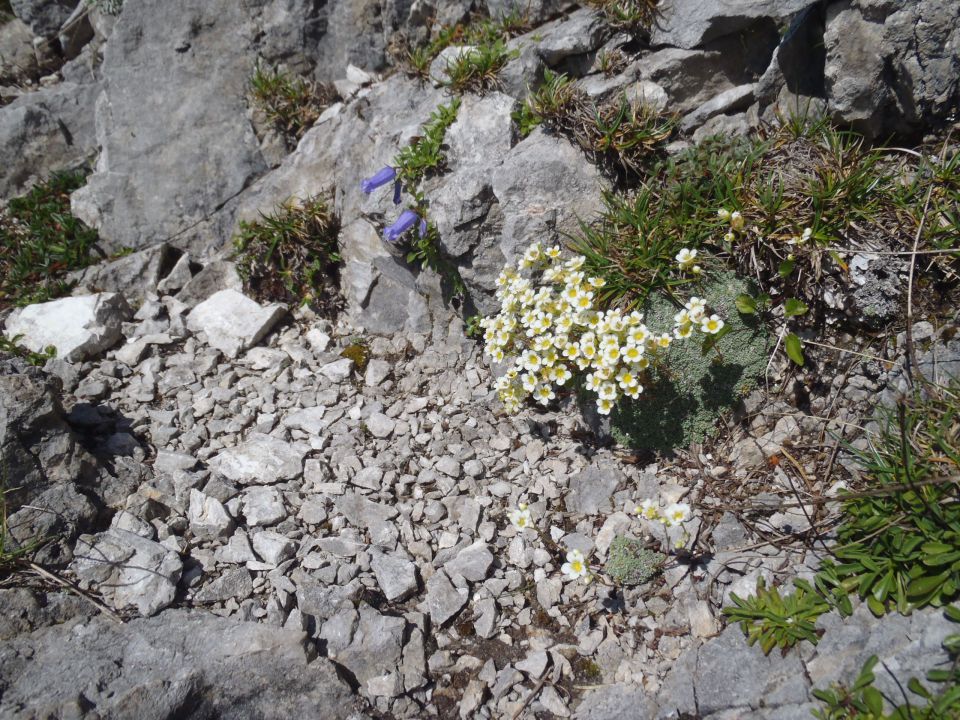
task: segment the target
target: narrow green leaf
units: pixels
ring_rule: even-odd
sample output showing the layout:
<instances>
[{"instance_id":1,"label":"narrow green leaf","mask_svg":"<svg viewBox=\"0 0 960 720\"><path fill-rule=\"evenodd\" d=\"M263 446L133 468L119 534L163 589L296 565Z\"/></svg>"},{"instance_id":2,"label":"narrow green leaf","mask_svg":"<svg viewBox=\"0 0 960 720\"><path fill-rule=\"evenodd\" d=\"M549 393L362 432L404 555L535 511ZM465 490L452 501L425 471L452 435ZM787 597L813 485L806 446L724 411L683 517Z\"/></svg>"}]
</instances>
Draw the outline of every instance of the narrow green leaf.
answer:
<instances>
[{"instance_id":1,"label":"narrow green leaf","mask_svg":"<svg viewBox=\"0 0 960 720\"><path fill-rule=\"evenodd\" d=\"M743 293L737 296L735 300L735 305L738 311L743 314L755 314L757 311L757 304L755 299L748 294Z\"/></svg>"},{"instance_id":2,"label":"narrow green leaf","mask_svg":"<svg viewBox=\"0 0 960 720\"><path fill-rule=\"evenodd\" d=\"M787 259L780 263L778 271L780 276L784 278L788 277L793 271L796 263L795 260L791 260Z\"/></svg>"},{"instance_id":3,"label":"narrow green leaf","mask_svg":"<svg viewBox=\"0 0 960 720\"><path fill-rule=\"evenodd\" d=\"M912 581L907 588L907 596L912 599L928 595L940 589L947 579L947 574L943 573L935 576L925 576Z\"/></svg>"},{"instance_id":4,"label":"narrow green leaf","mask_svg":"<svg viewBox=\"0 0 960 720\"><path fill-rule=\"evenodd\" d=\"M784 304L784 309L785 317L793 317L805 314L808 310L808 306L802 301L796 298L788 298Z\"/></svg>"},{"instance_id":5,"label":"narrow green leaf","mask_svg":"<svg viewBox=\"0 0 960 720\"><path fill-rule=\"evenodd\" d=\"M910 691L926 699L930 699L931 695L930 693L917 678L910 678L906 686L910 689Z\"/></svg>"},{"instance_id":6,"label":"narrow green leaf","mask_svg":"<svg viewBox=\"0 0 960 720\"><path fill-rule=\"evenodd\" d=\"M802 342L796 334L792 333L788 333L784 340L786 353L791 360L799 366L803 366L805 361L802 350Z\"/></svg>"}]
</instances>

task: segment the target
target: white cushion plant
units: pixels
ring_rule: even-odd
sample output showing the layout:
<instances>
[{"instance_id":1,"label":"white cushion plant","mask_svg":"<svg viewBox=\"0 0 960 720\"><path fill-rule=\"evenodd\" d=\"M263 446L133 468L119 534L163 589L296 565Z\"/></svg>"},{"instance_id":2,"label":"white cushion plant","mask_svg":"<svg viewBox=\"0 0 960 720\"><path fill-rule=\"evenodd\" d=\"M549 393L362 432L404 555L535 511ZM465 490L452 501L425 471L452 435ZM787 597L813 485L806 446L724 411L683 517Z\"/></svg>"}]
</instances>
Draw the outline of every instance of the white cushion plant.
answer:
<instances>
[{"instance_id":1,"label":"white cushion plant","mask_svg":"<svg viewBox=\"0 0 960 720\"><path fill-rule=\"evenodd\" d=\"M605 285L603 278L586 277L582 269L586 259L580 255L564 260L559 246L545 248L535 241L526 251L515 269L505 268L497 279L497 298L501 304L500 314L482 320L487 355L496 363L513 362L506 373L497 380L496 388L507 412L517 412L526 398L532 396L544 405L555 397L554 388L562 386L576 376L583 379L585 387L595 393L598 413L609 414L620 397L638 398L643 390L644 371L673 340L689 338L695 329L707 334L717 334L723 327L723 321L715 315L707 315L705 301L693 296L674 318L675 325L669 331L657 333L645 326L643 314L612 308L600 311L595 305L595 292Z\"/></svg>"}]
</instances>

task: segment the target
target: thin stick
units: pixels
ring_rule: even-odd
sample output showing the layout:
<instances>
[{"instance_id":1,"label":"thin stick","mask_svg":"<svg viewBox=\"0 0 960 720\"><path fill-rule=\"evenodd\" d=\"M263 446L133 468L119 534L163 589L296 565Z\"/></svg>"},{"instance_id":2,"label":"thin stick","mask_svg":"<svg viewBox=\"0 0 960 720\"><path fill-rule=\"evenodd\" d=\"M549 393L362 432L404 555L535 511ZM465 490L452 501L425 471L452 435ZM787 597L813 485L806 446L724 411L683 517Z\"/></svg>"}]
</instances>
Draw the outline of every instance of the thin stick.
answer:
<instances>
[{"instance_id":1,"label":"thin stick","mask_svg":"<svg viewBox=\"0 0 960 720\"><path fill-rule=\"evenodd\" d=\"M521 705L512 716L510 720L517 720L523 712L542 689L547 679L546 669L544 674L530 693L526 697Z\"/></svg>"},{"instance_id":2,"label":"thin stick","mask_svg":"<svg viewBox=\"0 0 960 720\"><path fill-rule=\"evenodd\" d=\"M925 226L932 194L933 186L931 182L927 192L920 223L915 234L911 257L908 279L906 315L906 326L905 331L907 355L906 373L909 383L913 387L913 369L917 367L916 352L913 337L913 314L912 295L916 258L919 243Z\"/></svg>"},{"instance_id":3,"label":"thin stick","mask_svg":"<svg viewBox=\"0 0 960 720\"><path fill-rule=\"evenodd\" d=\"M833 350L839 352L854 355L887 364L889 366L893 366L893 361L877 356L846 349L835 346L804 339L802 343Z\"/></svg>"},{"instance_id":4,"label":"thin stick","mask_svg":"<svg viewBox=\"0 0 960 720\"><path fill-rule=\"evenodd\" d=\"M124 621L112 610L72 583L50 572L33 562L28 561L25 564L35 573L66 588L86 600L119 624L124 624Z\"/></svg>"}]
</instances>

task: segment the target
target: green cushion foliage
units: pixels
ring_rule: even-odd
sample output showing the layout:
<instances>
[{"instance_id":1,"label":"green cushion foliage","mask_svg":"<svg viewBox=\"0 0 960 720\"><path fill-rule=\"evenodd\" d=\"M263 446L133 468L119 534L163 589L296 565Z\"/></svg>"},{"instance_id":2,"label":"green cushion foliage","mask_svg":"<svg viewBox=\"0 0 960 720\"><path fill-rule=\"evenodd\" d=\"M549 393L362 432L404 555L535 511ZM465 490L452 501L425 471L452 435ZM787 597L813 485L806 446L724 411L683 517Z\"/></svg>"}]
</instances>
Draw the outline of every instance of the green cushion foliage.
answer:
<instances>
[{"instance_id":1,"label":"green cushion foliage","mask_svg":"<svg viewBox=\"0 0 960 720\"><path fill-rule=\"evenodd\" d=\"M702 353L702 341L706 336L699 333L687 340L673 343L660 368L653 371L641 397L637 400L623 399L611 415L611 431L617 442L628 447L668 452L706 439L711 434L719 414L730 409L756 386L757 379L762 375L772 350L771 340L765 328L755 317L740 315L733 302L738 295L749 291L749 283L728 272L707 280L698 292L731 329L707 354ZM647 324L654 330L671 327L677 306L658 295L653 295L646 308Z\"/></svg>"},{"instance_id":2,"label":"green cushion foliage","mask_svg":"<svg viewBox=\"0 0 960 720\"><path fill-rule=\"evenodd\" d=\"M642 584L648 581L658 573L666 557L661 553L648 549L641 540L619 536L614 539L609 548L608 557L604 567L605 572L618 584L629 586Z\"/></svg>"}]
</instances>

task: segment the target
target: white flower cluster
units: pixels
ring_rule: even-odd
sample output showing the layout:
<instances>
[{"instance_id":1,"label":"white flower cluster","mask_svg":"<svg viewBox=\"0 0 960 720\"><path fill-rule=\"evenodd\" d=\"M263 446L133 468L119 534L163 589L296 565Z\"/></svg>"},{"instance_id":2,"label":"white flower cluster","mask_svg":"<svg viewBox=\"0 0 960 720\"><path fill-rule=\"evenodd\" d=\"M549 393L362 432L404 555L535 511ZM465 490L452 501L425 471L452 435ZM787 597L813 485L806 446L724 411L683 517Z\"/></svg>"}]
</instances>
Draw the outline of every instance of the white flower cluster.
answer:
<instances>
[{"instance_id":1,"label":"white flower cluster","mask_svg":"<svg viewBox=\"0 0 960 720\"><path fill-rule=\"evenodd\" d=\"M698 252L696 249L682 248L675 257L677 263L680 270L684 272L689 272L695 275L699 275L702 271L701 267L696 262Z\"/></svg>"},{"instance_id":2,"label":"white flower cluster","mask_svg":"<svg viewBox=\"0 0 960 720\"><path fill-rule=\"evenodd\" d=\"M635 513L642 518L663 523L667 528L681 526L691 517L691 509L688 503L672 503L662 510L656 501L647 499L635 508ZM571 548L566 555L566 562L562 564L560 571L567 580L580 580L589 584L595 578L581 550ZM526 503L519 503L516 508L507 512L507 517L514 528L521 534L527 529L537 529L531 518L531 513ZM681 547L689 537L685 528L683 536L677 543L677 547Z\"/></svg>"},{"instance_id":3,"label":"white flower cluster","mask_svg":"<svg viewBox=\"0 0 960 720\"><path fill-rule=\"evenodd\" d=\"M729 223L731 229L724 236L724 241L729 244L733 242L735 238L735 233L743 230L745 226L745 219L739 211L735 211L731 212L721 207L717 213L719 219Z\"/></svg>"},{"instance_id":4,"label":"white flower cluster","mask_svg":"<svg viewBox=\"0 0 960 720\"><path fill-rule=\"evenodd\" d=\"M658 521L669 527L677 526L689 519L691 512L690 506L686 503L673 503L661 510L658 504L654 500L648 499L642 502L635 510L636 515L651 521Z\"/></svg>"},{"instance_id":5,"label":"white flower cluster","mask_svg":"<svg viewBox=\"0 0 960 720\"><path fill-rule=\"evenodd\" d=\"M495 384L507 412L518 412L523 401L531 395L544 405L555 397L554 387L565 385L575 373L585 373L585 386L597 394L597 409L600 414L609 414L617 400L624 396L636 399L643 390L640 380L652 357L678 339L688 338L696 327L706 334L719 333L724 323L717 315L706 315L706 302L693 296L677 315L671 332L656 334L645 325L643 315L635 311L627 313L615 308L604 311L595 308L595 293L606 284L602 278L586 277L582 269L586 258L578 255L564 261L559 246L544 248L536 241L527 250L515 270L507 268L497 278L497 298L502 303L499 315L481 320L487 354L496 364L515 357L512 367ZM524 273L539 275L539 285Z\"/></svg>"}]
</instances>

